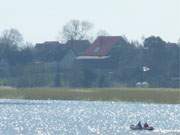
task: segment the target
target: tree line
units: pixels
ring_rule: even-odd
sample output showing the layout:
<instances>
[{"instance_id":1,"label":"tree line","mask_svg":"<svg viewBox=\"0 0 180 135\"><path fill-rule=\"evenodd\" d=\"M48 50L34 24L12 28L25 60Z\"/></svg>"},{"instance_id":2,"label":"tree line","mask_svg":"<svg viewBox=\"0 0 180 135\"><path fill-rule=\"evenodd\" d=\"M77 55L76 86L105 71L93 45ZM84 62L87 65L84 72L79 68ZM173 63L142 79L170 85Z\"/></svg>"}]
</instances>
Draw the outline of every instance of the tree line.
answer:
<instances>
[{"instance_id":1,"label":"tree line","mask_svg":"<svg viewBox=\"0 0 180 135\"><path fill-rule=\"evenodd\" d=\"M144 39L143 43L131 41L124 37L124 43L119 47L114 46L111 52L111 62L115 67L108 69L104 68L88 67L79 62L74 63L73 67L67 71L62 71L59 63L67 49L45 49L40 51L42 52L37 51L36 47L29 43L25 43L21 34L17 29L9 29L2 32L0 36L0 85L5 85L17 87L45 87L49 86L64 87L118 87L122 86L125 87L133 87L138 86L144 82L147 87L171 87L180 88L180 44L167 42L157 36L151 36ZM93 25L89 22L76 20L73 20L65 24L61 32L61 41L65 42L69 40L83 40L85 39L92 40L92 38L89 31L91 30ZM99 31L97 35L108 35L107 31Z\"/></svg>"}]
</instances>

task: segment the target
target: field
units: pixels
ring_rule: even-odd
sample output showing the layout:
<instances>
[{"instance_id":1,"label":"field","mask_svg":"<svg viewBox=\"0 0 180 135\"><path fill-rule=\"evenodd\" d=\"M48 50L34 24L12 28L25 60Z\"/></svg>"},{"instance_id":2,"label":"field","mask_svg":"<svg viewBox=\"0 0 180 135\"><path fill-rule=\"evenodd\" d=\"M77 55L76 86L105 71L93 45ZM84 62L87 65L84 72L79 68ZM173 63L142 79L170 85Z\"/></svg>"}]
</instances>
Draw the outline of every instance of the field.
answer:
<instances>
[{"instance_id":1,"label":"field","mask_svg":"<svg viewBox=\"0 0 180 135\"><path fill-rule=\"evenodd\" d=\"M166 88L167 89L161 88L91 88L87 89L87 88L82 89L64 88L29 88L19 89L1 88L0 91L0 98L3 99L23 99L44 100L78 100L99 101L130 101L145 102L162 103L175 104L179 104L180 102L180 89L176 89Z\"/></svg>"}]
</instances>

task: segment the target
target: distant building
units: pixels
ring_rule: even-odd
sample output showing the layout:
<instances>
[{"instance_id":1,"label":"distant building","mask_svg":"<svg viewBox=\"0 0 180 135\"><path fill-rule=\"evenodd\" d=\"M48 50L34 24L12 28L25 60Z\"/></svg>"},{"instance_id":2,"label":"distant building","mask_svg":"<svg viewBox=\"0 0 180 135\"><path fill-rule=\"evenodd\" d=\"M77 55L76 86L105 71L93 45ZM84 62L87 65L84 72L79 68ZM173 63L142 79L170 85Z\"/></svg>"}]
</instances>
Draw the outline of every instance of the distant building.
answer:
<instances>
[{"instance_id":1,"label":"distant building","mask_svg":"<svg viewBox=\"0 0 180 135\"><path fill-rule=\"evenodd\" d=\"M91 44L90 43L88 40L69 40L66 44L67 47L73 51L76 55L77 56L79 56L83 54L86 49L90 47Z\"/></svg>"},{"instance_id":2,"label":"distant building","mask_svg":"<svg viewBox=\"0 0 180 135\"><path fill-rule=\"evenodd\" d=\"M87 40L69 40L65 45L68 49L65 54L61 61L60 60L60 65L62 69L67 70L71 69L76 62L76 57L77 57L83 54L85 50L89 47L90 47L90 42Z\"/></svg>"},{"instance_id":3,"label":"distant building","mask_svg":"<svg viewBox=\"0 0 180 135\"><path fill-rule=\"evenodd\" d=\"M36 63L39 62L59 62L61 70L66 70L72 68L73 68L74 62L75 64L76 57L82 55L87 48L90 47L90 42L87 40L70 40L66 42L68 43L62 44L57 41L49 41L42 43L40 43L36 44L35 48L36 56Z\"/></svg>"},{"instance_id":4,"label":"distant building","mask_svg":"<svg viewBox=\"0 0 180 135\"><path fill-rule=\"evenodd\" d=\"M62 44L57 41L47 41L43 43L37 43L35 47L37 49L43 49L47 48L50 49L59 47L61 45L65 45L63 44Z\"/></svg>"},{"instance_id":5,"label":"distant building","mask_svg":"<svg viewBox=\"0 0 180 135\"><path fill-rule=\"evenodd\" d=\"M104 68L113 68L115 67L114 63L113 63L111 58L113 54L112 51L115 48L122 45L126 42L121 36L99 36L89 48L87 48L83 55L80 56L76 58L78 60L83 63L89 67Z\"/></svg>"},{"instance_id":6,"label":"distant building","mask_svg":"<svg viewBox=\"0 0 180 135\"><path fill-rule=\"evenodd\" d=\"M98 57L105 56L109 56L110 54L111 49L115 46L121 44L121 41L124 40L121 36L99 36L90 47L86 50L84 55L87 56L100 56Z\"/></svg>"},{"instance_id":7,"label":"distant building","mask_svg":"<svg viewBox=\"0 0 180 135\"><path fill-rule=\"evenodd\" d=\"M65 44L62 44L57 41L46 41L48 42L40 43L36 44L35 49L35 62L49 62L60 61L63 57L65 54L67 50L67 47L66 49Z\"/></svg>"}]
</instances>

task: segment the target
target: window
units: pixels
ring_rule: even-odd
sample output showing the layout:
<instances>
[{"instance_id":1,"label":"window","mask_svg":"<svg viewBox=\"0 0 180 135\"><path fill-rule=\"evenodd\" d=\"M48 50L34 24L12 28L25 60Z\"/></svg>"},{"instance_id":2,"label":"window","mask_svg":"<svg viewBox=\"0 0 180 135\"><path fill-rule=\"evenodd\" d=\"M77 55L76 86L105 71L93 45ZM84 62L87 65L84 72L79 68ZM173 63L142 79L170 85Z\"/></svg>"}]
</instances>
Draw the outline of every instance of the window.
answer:
<instances>
[{"instance_id":1,"label":"window","mask_svg":"<svg viewBox=\"0 0 180 135\"><path fill-rule=\"evenodd\" d=\"M100 48L101 47L96 47L94 50L95 53L99 52Z\"/></svg>"}]
</instances>

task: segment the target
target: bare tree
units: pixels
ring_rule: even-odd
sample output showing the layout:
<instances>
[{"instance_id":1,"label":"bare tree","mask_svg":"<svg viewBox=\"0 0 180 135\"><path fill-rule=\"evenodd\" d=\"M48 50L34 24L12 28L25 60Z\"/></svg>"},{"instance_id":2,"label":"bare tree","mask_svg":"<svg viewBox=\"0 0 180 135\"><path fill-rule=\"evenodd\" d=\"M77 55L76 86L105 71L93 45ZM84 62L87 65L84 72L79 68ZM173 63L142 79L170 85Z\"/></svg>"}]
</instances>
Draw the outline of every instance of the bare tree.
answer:
<instances>
[{"instance_id":1,"label":"bare tree","mask_svg":"<svg viewBox=\"0 0 180 135\"><path fill-rule=\"evenodd\" d=\"M63 39L67 41L68 40L79 40L88 39L89 37L89 33L93 26L90 22L86 21L72 20L70 21L66 24L63 26L62 33Z\"/></svg>"},{"instance_id":2,"label":"bare tree","mask_svg":"<svg viewBox=\"0 0 180 135\"><path fill-rule=\"evenodd\" d=\"M0 37L0 42L5 44L8 45L12 46L16 46L22 43L23 42L23 38L21 34L18 30L11 28L13 29L8 29L3 31Z\"/></svg>"},{"instance_id":3,"label":"bare tree","mask_svg":"<svg viewBox=\"0 0 180 135\"><path fill-rule=\"evenodd\" d=\"M110 34L105 30L99 30L96 35L99 36L109 36Z\"/></svg>"},{"instance_id":4,"label":"bare tree","mask_svg":"<svg viewBox=\"0 0 180 135\"><path fill-rule=\"evenodd\" d=\"M19 49L18 51L18 46L22 43L23 39L22 36L18 30L14 29L6 29L8 30L4 30L0 36L0 60L4 60L10 64L12 64L12 65L16 63L18 59Z\"/></svg>"}]
</instances>

